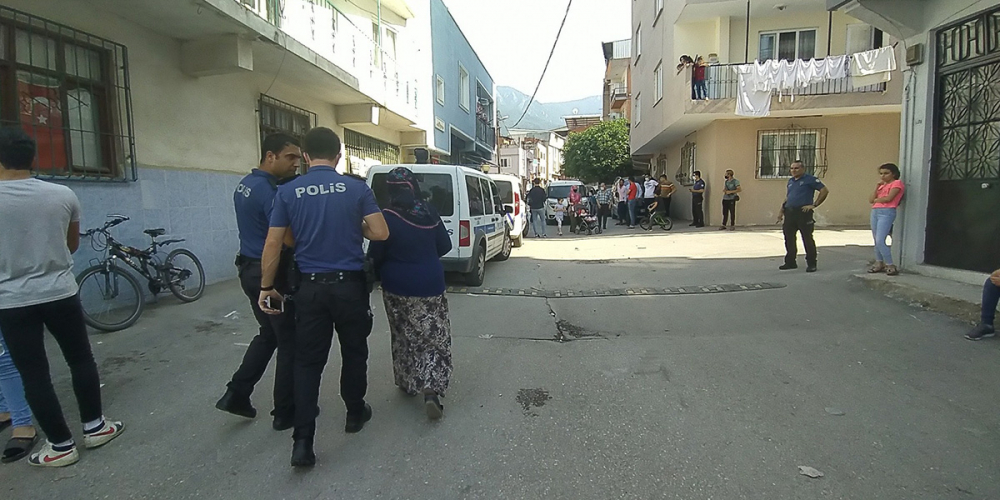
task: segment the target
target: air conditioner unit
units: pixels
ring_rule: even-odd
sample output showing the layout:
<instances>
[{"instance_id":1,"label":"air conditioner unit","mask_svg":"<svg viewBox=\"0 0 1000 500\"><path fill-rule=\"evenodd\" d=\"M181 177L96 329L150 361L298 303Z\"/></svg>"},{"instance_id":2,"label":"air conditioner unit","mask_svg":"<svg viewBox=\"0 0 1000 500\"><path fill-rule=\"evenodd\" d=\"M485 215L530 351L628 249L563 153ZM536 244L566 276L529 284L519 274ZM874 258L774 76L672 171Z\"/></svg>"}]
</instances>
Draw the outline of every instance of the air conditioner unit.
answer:
<instances>
[{"instance_id":1,"label":"air conditioner unit","mask_svg":"<svg viewBox=\"0 0 1000 500\"><path fill-rule=\"evenodd\" d=\"M908 66L916 66L923 63L924 55L924 48L923 44L918 43L908 46L906 50L905 61Z\"/></svg>"}]
</instances>

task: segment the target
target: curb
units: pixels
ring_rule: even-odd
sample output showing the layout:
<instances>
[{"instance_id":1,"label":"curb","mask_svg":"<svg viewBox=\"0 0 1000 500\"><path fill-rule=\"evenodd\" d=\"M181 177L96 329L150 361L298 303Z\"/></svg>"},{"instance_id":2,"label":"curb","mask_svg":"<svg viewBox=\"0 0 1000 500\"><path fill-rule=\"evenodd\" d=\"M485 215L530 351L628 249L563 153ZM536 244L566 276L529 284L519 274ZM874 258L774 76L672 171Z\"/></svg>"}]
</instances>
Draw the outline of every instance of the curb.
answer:
<instances>
[{"instance_id":1,"label":"curb","mask_svg":"<svg viewBox=\"0 0 1000 500\"><path fill-rule=\"evenodd\" d=\"M911 306L947 315L959 320L973 324L979 321L981 313L981 304L976 302L928 290L914 285L893 280L889 280L865 274L852 275L852 279L875 291L882 292L888 297L907 303Z\"/></svg>"}]
</instances>

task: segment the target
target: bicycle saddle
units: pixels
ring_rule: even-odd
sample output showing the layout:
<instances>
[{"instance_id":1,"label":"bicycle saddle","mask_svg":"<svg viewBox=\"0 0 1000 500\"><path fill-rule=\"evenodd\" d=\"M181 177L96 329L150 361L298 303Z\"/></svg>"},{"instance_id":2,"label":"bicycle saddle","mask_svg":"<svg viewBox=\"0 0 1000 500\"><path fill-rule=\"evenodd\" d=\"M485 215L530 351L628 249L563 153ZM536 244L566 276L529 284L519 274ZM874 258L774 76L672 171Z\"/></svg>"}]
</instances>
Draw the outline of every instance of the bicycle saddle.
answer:
<instances>
[{"instance_id":1,"label":"bicycle saddle","mask_svg":"<svg viewBox=\"0 0 1000 500\"><path fill-rule=\"evenodd\" d=\"M166 233L165 229L161 228L158 228L154 229L147 229L143 231L143 232L151 237L155 237L164 235Z\"/></svg>"}]
</instances>

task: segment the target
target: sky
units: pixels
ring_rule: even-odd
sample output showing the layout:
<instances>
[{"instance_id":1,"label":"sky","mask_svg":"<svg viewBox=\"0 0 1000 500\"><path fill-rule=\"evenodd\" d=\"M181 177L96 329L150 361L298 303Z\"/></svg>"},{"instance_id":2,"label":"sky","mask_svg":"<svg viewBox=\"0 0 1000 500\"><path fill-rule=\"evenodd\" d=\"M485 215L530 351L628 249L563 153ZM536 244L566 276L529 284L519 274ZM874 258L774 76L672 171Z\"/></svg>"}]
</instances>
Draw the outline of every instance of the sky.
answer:
<instances>
[{"instance_id":1,"label":"sky","mask_svg":"<svg viewBox=\"0 0 1000 500\"><path fill-rule=\"evenodd\" d=\"M569 0L444 0L451 13L493 77L497 85L513 87L530 96L538 82ZM601 94L605 67L601 43L628 38L631 30L631 0L574 0L553 58L536 98L540 102L562 102Z\"/></svg>"}]
</instances>

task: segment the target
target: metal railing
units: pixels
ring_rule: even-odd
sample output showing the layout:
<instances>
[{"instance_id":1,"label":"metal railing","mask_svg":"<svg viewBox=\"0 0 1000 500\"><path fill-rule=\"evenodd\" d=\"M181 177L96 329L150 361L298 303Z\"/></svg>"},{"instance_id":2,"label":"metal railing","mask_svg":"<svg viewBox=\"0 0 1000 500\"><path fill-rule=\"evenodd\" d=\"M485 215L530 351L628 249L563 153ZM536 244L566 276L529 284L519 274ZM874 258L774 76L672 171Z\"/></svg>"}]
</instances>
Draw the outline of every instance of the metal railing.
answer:
<instances>
[{"instance_id":1,"label":"metal railing","mask_svg":"<svg viewBox=\"0 0 1000 500\"><path fill-rule=\"evenodd\" d=\"M496 134L495 127L491 126L491 124L481 119L476 119L476 140L487 145L492 149L496 143Z\"/></svg>"},{"instance_id":2,"label":"metal railing","mask_svg":"<svg viewBox=\"0 0 1000 500\"><path fill-rule=\"evenodd\" d=\"M613 84L610 89L610 95L612 100L627 99L628 95L628 87L624 84Z\"/></svg>"},{"instance_id":3,"label":"metal railing","mask_svg":"<svg viewBox=\"0 0 1000 500\"><path fill-rule=\"evenodd\" d=\"M380 46L372 37L372 33L359 27L347 16L338 10L330 0L233 0L281 30L310 49L358 78L361 91L386 105L391 110L410 117L417 117L418 78L395 59L395 47Z\"/></svg>"},{"instance_id":4,"label":"metal railing","mask_svg":"<svg viewBox=\"0 0 1000 500\"><path fill-rule=\"evenodd\" d=\"M723 64L708 66L706 70L707 99L727 99L737 97L739 90L739 80L734 68L743 65L742 64ZM844 78L829 80L785 92L786 94L791 93L797 96L810 96L881 92L886 91L886 84L882 83L856 88L852 85L850 76Z\"/></svg>"}]
</instances>

